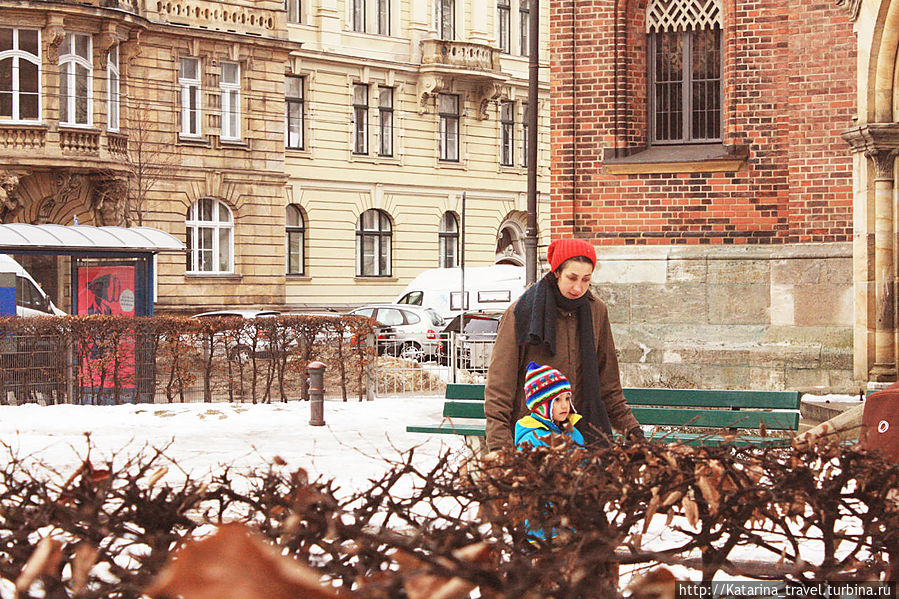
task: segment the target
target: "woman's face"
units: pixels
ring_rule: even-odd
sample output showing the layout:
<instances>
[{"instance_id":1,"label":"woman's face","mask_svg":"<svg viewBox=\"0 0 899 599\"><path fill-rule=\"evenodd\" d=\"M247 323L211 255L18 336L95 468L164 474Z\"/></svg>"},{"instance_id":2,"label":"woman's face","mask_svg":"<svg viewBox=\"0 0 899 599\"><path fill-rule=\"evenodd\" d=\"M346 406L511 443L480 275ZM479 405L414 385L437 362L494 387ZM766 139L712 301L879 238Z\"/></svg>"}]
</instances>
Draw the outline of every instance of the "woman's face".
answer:
<instances>
[{"instance_id":1,"label":"woman's face","mask_svg":"<svg viewBox=\"0 0 899 599\"><path fill-rule=\"evenodd\" d=\"M568 260L560 269L557 274L558 284L559 290L564 297L571 299L577 299L583 296L587 292L594 268L591 263Z\"/></svg>"}]
</instances>

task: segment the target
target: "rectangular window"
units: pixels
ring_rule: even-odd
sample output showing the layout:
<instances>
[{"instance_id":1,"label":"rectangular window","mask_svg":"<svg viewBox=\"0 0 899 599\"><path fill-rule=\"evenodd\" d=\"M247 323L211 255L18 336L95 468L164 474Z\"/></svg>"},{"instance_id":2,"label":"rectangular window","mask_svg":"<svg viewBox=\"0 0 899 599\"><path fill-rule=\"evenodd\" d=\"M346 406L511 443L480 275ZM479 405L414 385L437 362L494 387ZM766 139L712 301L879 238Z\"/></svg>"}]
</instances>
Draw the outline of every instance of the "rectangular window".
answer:
<instances>
[{"instance_id":1,"label":"rectangular window","mask_svg":"<svg viewBox=\"0 0 899 599\"><path fill-rule=\"evenodd\" d=\"M82 126L92 126L92 82L93 76L92 49L92 41L91 36L86 34L66 33L60 52L60 124Z\"/></svg>"},{"instance_id":2,"label":"rectangular window","mask_svg":"<svg viewBox=\"0 0 899 599\"><path fill-rule=\"evenodd\" d=\"M393 121L394 117L393 92L393 88L383 87L379 87L379 155L387 157L393 156Z\"/></svg>"},{"instance_id":3,"label":"rectangular window","mask_svg":"<svg viewBox=\"0 0 899 599\"><path fill-rule=\"evenodd\" d=\"M522 132L521 139L522 137L522 153L521 164L524 168L528 166L529 127L529 111L527 102L522 104L523 109Z\"/></svg>"},{"instance_id":4,"label":"rectangular window","mask_svg":"<svg viewBox=\"0 0 899 599\"><path fill-rule=\"evenodd\" d=\"M362 84L354 84L353 89L353 154L368 154L368 118L369 114L368 99L368 85Z\"/></svg>"},{"instance_id":5,"label":"rectangular window","mask_svg":"<svg viewBox=\"0 0 899 599\"><path fill-rule=\"evenodd\" d=\"M220 85L221 93L221 135L223 139L236 140L240 138L240 116L241 112L240 87L240 64L231 62L221 62L221 69Z\"/></svg>"},{"instance_id":6,"label":"rectangular window","mask_svg":"<svg viewBox=\"0 0 899 599\"><path fill-rule=\"evenodd\" d=\"M39 119L40 111L40 67L41 63L40 44L40 32L36 30L0 28L0 121L35 121Z\"/></svg>"},{"instance_id":7,"label":"rectangular window","mask_svg":"<svg viewBox=\"0 0 899 599\"><path fill-rule=\"evenodd\" d=\"M508 0L497 0L498 38L498 45L502 52L506 53L510 53L510 34L511 8Z\"/></svg>"},{"instance_id":8,"label":"rectangular window","mask_svg":"<svg viewBox=\"0 0 899 599\"><path fill-rule=\"evenodd\" d=\"M390 0L378 0L378 34L385 35L390 35Z\"/></svg>"},{"instance_id":9,"label":"rectangular window","mask_svg":"<svg viewBox=\"0 0 899 599\"><path fill-rule=\"evenodd\" d=\"M459 128L460 124L459 95L451 94L438 94L438 107L440 134L440 160L459 162Z\"/></svg>"},{"instance_id":10,"label":"rectangular window","mask_svg":"<svg viewBox=\"0 0 899 599\"><path fill-rule=\"evenodd\" d=\"M650 110L651 140L656 143L682 143L720 141L721 135L721 27L709 29L678 31L666 31L650 34Z\"/></svg>"},{"instance_id":11,"label":"rectangular window","mask_svg":"<svg viewBox=\"0 0 899 599\"><path fill-rule=\"evenodd\" d=\"M287 23L302 23L301 16L301 0L286 0Z\"/></svg>"},{"instance_id":12,"label":"rectangular window","mask_svg":"<svg viewBox=\"0 0 899 599\"><path fill-rule=\"evenodd\" d=\"M514 102L510 101L502 101L500 107L500 125L501 129L500 152L500 164L504 166L512 166L514 163Z\"/></svg>"},{"instance_id":13,"label":"rectangular window","mask_svg":"<svg viewBox=\"0 0 899 599\"><path fill-rule=\"evenodd\" d=\"M200 61L196 58L180 58L179 78L181 109L181 135L188 137L198 137L202 134L200 121L201 117L201 82Z\"/></svg>"},{"instance_id":14,"label":"rectangular window","mask_svg":"<svg viewBox=\"0 0 899 599\"><path fill-rule=\"evenodd\" d=\"M286 91L285 140L286 148L304 150L304 77L288 76L285 82Z\"/></svg>"},{"instance_id":15,"label":"rectangular window","mask_svg":"<svg viewBox=\"0 0 899 599\"><path fill-rule=\"evenodd\" d=\"M525 56L530 56L530 46L529 37L530 21L529 0L519 0L520 48L520 55Z\"/></svg>"},{"instance_id":16,"label":"rectangular window","mask_svg":"<svg viewBox=\"0 0 899 599\"><path fill-rule=\"evenodd\" d=\"M117 45L109 50L107 61L107 100L108 104L107 111L108 115L107 124L107 128L111 131L118 131L120 126L119 122L120 116L120 88L119 65L119 46Z\"/></svg>"},{"instance_id":17,"label":"rectangular window","mask_svg":"<svg viewBox=\"0 0 899 599\"><path fill-rule=\"evenodd\" d=\"M365 13L366 11L365 0L352 0L352 25L353 31L360 32L366 32L365 23Z\"/></svg>"},{"instance_id":18,"label":"rectangular window","mask_svg":"<svg viewBox=\"0 0 899 599\"><path fill-rule=\"evenodd\" d=\"M435 0L435 16L438 35L439 39L447 40L451 40L455 39L455 0Z\"/></svg>"}]
</instances>

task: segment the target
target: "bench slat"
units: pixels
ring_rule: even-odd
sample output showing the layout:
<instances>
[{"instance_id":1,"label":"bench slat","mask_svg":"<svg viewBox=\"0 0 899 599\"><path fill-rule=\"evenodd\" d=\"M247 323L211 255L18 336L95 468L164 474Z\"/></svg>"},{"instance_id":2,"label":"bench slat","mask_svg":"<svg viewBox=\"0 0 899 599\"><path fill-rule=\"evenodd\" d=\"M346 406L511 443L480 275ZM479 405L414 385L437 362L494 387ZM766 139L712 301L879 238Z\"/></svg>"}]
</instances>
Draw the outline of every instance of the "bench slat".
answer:
<instances>
[{"instance_id":1,"label":"bench slat","mask_svg":"<svg viewBox=\"0 0 899 599\"><path fill-rule=\"evenodd\" d=\"M768 429L798 430L799 416L798 412L772 412L748 410L735 411L688 408L642 407L632 407L631 411L639 423L649 425L705 427L703 428L728 428L751 429L759 428L762 421Z\"/></svg>"},{"instance_id":2,"label":"bench slat","mask_svg":"<svg viewBox=\"0 0 899 599\"><path fill-rule=\"evenodd\" d=\"M486 437L485 424L470 424L463 425L447 422L443 422L436 426L417 426L406 426L406 432L438 434L447 434Z\"/></svg>"},{"instance_id":3,"label":"bench slat","mask_svg":"<svg viewBox=\"0 0 899 599\"><path fill-rule=\"evenodd\" d=\"M628 388L624 388L625 401L630 405L650 405L696 407L775 409L799 410L801 393L796 391L713 390L703 389Z\"/></svg>"},{"instance_id":4,"label":"bench slat","mask_svg":"<svg viewBox=\"0 0 899 599\"><path fill-rule=\"evenodd\" d=\"M472 418L485 419L485 406L484 401L458 401L448 400L444 403L443 410L443 416L446 418Z\"/></svg>"},{"instance_id":5,"label":"bench slat","mask_svg":"<svg viewBox=\"0 0 899 599\"><path fill-rule=\"evenodd\" d=\"M799 410L801 393L796 391L721 390L696 389L637 388L624 388L625 401L630 405L647 405L696 407L776 409ZM483 400L485 384L472 384L452 383L447 385L446 399Z\"/></svg>"}]
</instances>

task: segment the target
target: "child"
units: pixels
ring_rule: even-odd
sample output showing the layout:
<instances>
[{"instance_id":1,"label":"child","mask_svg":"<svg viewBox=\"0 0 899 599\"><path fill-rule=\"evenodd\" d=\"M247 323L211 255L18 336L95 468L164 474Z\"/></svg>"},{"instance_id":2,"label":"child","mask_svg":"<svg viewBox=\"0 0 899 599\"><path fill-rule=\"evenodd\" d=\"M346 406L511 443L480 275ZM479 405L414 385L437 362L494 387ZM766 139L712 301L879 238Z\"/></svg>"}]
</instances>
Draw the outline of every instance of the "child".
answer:
<instances>
[{"instance_id":1,"label":"child","mask_svg":"<svg viewBox=\"0 0 899 599\"><path fill-rule=\"evenodd\" d=\"M541 366L531 361L527 366L524 386L526 405L531 413L517 421L515 428L515 445L520 448L525 442L533 446L548 445L546 441L547 436L553 434L563 434L568 436L579 445L584 445L583 435L573 426L582 417L575 412L571 399L571 387L569 381L557 370L549 366Z\"/></svg>"}]
</instances>

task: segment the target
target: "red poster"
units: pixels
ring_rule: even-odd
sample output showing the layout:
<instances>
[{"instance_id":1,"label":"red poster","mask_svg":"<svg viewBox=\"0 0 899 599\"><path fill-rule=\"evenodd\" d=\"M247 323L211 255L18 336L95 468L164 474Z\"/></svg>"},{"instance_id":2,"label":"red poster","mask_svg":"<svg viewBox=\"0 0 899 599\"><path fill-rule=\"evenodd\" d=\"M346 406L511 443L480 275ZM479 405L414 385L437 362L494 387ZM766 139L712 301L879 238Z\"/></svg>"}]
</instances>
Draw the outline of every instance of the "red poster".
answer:
<instances>
[{"instance_id":1,"label":"red poster","mask_svg":"<svg viewBox=\"0 0 899 599\"><path fill-rule=\"evenodd\" d=\"M78 266L77 278L78 282L77 311L78 315L111 315L134 316L135 300L135 265ZM101 389L112 389L117 385L120 390L135 390L135 377L134 338L118 340L118 357L104 355L101 347L95 343L85 349L80 366L82 385L92 387L99 396ZM97 397L97 403L104 403L101 398Z\"/></svg>"}]
</instances>

